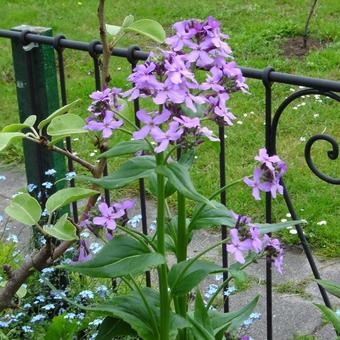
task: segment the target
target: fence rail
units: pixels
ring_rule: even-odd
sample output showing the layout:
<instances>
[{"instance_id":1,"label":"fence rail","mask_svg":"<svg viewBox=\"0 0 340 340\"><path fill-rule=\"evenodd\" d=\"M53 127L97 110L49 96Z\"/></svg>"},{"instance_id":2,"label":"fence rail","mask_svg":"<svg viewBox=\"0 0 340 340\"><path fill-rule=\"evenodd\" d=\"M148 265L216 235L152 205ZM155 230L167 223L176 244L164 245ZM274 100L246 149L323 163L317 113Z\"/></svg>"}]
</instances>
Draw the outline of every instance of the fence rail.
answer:
<instances>
[{"instance_id":1,"label":"fence rail","mask_svg":"<svg viewBox=\"0 0 340 340\"><path fill-rule=\"evenodd\" d=\"M340 92L340 82L331 80L306 77L277 72L269 67L262 70L252 68L240 67L245 77L262 81L265 91L265 144L269 154L274 154L276 150L276 135L280 118L287 106L295 100L306 94L318 94L326 96L340 103L340 96L334 92ZM63 35L53 37L36 34L24 28L20 30L0 30L0 37L20 41L23 47L33 43L53 46L57 53L60 91L62 105L67 104L67 96L64 69L63 50L70 49L88 52L93 59L95 83L95 88L100 89L100 74L98 57L103 51L100 41L84 42L66 39ZM324 140L332 146L332 150L328 152L329 159L336 160L339 154L339 148L335 139L327 135L316 135L307 140L305 151L306 162L313 173L326 182L333 184L340 184L340 179L330 177L320 172L312 161L310 153L312 145L319 140ZM272 98L272 83L278 83L303 86L307 88L296 92L285 99L273 115ZM266 261L267 340L273 339L272 289L272 280L271 261ZM140 60L146 60L149 54L140 50L138 46L132 46L126 49L115 48L112 52L112 56L126 58L133 68ZM224 126L219 126L220 149L219 160L220 184L221 189L226 183L226 160L225 153ZM298 225L296 229L312 271L315 278L319 279L320 275L304 234L302 228ZM147 235L146 205L144 179L139 180L143 232ZM284 198L289 211L294 220L298 219L297 214L291 201L286 187L282 181L284 189ZM266 222L270 223L272 218L271 195L267 192L266 199ZM228 267L228 260L226 245L222 245L222 263L224 267ZM326 291L319 285L320 292L326 306L331 307ZM25 48L27 67L32 67L31 49ZM227 228L222 225L221 232L222 240L227 237ZM226 193L222 191L220 198L222 204L226 205ZM78 218L77 204L73 204L73 214L76 219ZM139 102L137 98L134 102L135 114L139 109ZM109 204L110 198L110 192L105 190L105 199ZM227 297L224 304L224 310L229 311L229 302ZM66 146L69 151L72 147L71 141L68 137ZM146 272L146 283L150 286L150 276ZM70 171L73 171L73 162L69 161L68 166ZM29 82L33 83L32 74ZM223 277L226 279L227 271ZM135 123L139 125L137 118Z\"/></svg>"}]
</instances>

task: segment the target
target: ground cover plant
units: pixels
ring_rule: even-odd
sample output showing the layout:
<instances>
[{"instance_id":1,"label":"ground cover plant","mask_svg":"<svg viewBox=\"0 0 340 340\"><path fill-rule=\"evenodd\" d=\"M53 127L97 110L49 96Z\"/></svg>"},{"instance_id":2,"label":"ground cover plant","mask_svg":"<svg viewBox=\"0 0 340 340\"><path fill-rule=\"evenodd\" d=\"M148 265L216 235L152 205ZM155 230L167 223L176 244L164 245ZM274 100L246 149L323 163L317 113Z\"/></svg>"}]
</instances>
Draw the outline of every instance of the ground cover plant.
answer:
<instances>
[{"instance_id":1,"label":"ground cover plant","mask_svg":"<svg viewBox=\"0 0 340 340\"><path fill-rule=\"evenodd\" d=\"M52 278L48 278L53 266L75 242L78 246L77 256L57 266L57 270L65 270L96 278L114 279L125 284L127 292L109 297L102 303L85 304L80 298L87 299L93 292L80 292L77 303L68 298L64 292L59 292L67 303L82 310L101 313L105 318L98 330L97 339L115 336L137 336L143 339L232 339L238 336L236 332L248 318L256 319L252 312L259 298L255 297L250 303L236 312L222 313L214 309L214 300L232 280L242 280L245 268L264 256L281 273L284 252L280 241L267 234L303 221L282 222L275 224L261 224L253 222L250 217L236 214L213 199L231 186L246 185L251 188L254 200L260 200L262 192L270 193L273 198L283 193L280 180L287 170L286 163L276 155L268 155L266 148L261 148L255 159L257 163L251 174L205 196L197 190L191 180L190 169L201 145L218 142L207 122L230 127L236 118L226 104L236 91L248 96L248 86L234 59L225 34L220 31L220 24L211 16L204 20L191 19L178 22L174 25L174 34L166 39L162 49L155 50L145 63L136 66L128 79L135 85L129 91L108 87L110 50L123 34L132 30L160 42L164 41L165 33L157 22L150 20L136 20L131 16L126 17L121 26L105 26L103 11L104 1L100 1L99 15L103 47L102 90L91 93L90 115L84 120L71 110L79 104L78 100L58 110L35 126L36 116L31 116L21 124L12 124L5 127L0 134L0 149L4 149L16 139L26 139L74 160L92 176L76 176L76 180L92 184L65 188L50 195L49 190L54 184L46 181L39 190L31 183L26 191L15 195L6 210L8 216L28 226L32 226L42 239L42 247L15 270L9 265L3 266L7 278L0 293L0 310L17 306L16 292L32 274L32 268L43 273L42 281L57 295ZM107 202L100 189L116 189L127 186L141 178L147 179L151 193L157 201L156 231L148 237L127 225L133 220L127 215L134 203L129 199ZM96 142L101 152L95 165L55 145L63 138L78 135L96 136ZM210 246L190 259L186 256L193 233L202 228L209 228L223 224L231 229L228 238ZM205 260L204 255L222 243L237 262L226 269ZM212 291L207 301L203 300L198 284L210 274L228 272L229 276L223 275L223 282ZM122 97L130 101L139 97L149 101L149 107L138 111L137 116L143 127L136 126L127 113L128 107ZM84 207L80 224L61 208L85 198L89 199ZM86 229L104 242L103 248L95 255L91 254L82 235ZM110 175L102 177L107 159L133 154ZM143 287L138 280L144 271L156 269L156 282L150 287ZM117 131L129 135L129 140L121 141L108 148L106 143ZM176 209L173 213L166 202L171 195L176 203ZM172 253L177 260L171 268L167 253ZM55 304L48 303L41 309L56 310ZM186 203L190 199L194 208L188 212ZM104 27L113 37L109 45ZM45 174L53 177L56 170L50 169ZM64 319L56 317L54 323L65 323ZM21 333L30 333L34 330L25 327ZM74 177L75 173L66 175L65 182ZM46 318L40 315L35 317L35 322ZM232 293L228 288L225 297ZM43 210L39 201L45 202ZM44 137L45 128L49 138ZM23 134L22 129L31 130ZM241 339L250 338L242 335Z\"/></svg>"},{"instance_id":2,"label":"ground cover plant","mask_svg":"<svg viewBox=\"0 0 340 340\"><path fill-rule=\"evenodd\" d=\"M108 18L115 22L123 19L122 9L134 13L136 18L151 17L162 23L166 30L170 33L172 23L190 16L200 18L212 15L226 27L239 65L260 68L270 65L279 71L339 80L339 32L336 24L340 11L339 2L335 0L318 3L310 25L310 38L320 41L323 49L312 49L302 58L288 58L284 55L282 45L286 40L302 35L310 1L290 1L272 3L257 0L252 2L238 1L202 1L199 8L188 1L174 1L170 3L117 1L114 5L108 3ZM337 188L324 183L309 172L303 156L304 143L312 134L325 132L339 138L339 117L336 102L317 96L308 96L298 101L286 111L279 130L278 151L282 158L286 160L291 170L286 175L288 188L300 217L310 222L305 226L305 235L316 252L328 256L339 256L338 226L336 222L339 218L338 200L328 198L337 196ZM96 21L96 3L86 1L40 1L25 1L25 11L21 11L22 1L2 1L1 28L8 28L23 23L54 27L54 34L63 33L69 38L87 41L97 38ZM261 82L248 80L252 96L234 96L231 106L238 118L233 129L227 130L227 182L250 174L252 167L252 157L263 144L263 88ZM94 90L92 60L86 53L65 51L68 92L70 101L83 97ZM17 109L9 42L5 39L1 41L2 51L0 57L0 87L3 94L0 109L0 127L17 121ZM211 159L208 146L202 145L200 154L196 160L192 171L202 175L193 177L194 184L204 195L218 188L218 168L217 159ZM236 211L248 213L262 219L263 201L252 201L247 190L232 189L228 200L229 206ZM127 90L130 85L126 80L131 68L126 61L115 58L111 62L110 72L117 86ZM336 177L339 172L338 162L327 159L328 145L318 145L313 156L324 172ZM20 142L1 154L1 162L12 162L22 157ZM298 87L274 85L274 107ZM79 147L87 140L80 138L74 142L75 151L90 162L98 149ZM284 202L279 198L273 206L275 219L289 219ZM281 234L286 243L299 243L293 229L288 229ZM138 38L138 42L143 50L149 50L156 45L149 40ZM135 43L134 36L120 41L122 47ZM87 104L84 100L79 106L79 112L84 118ZM109 162L112 170L118 167L121 161ZM114 138L123 139L118 133Z\"/></svg>"}]
</instances>

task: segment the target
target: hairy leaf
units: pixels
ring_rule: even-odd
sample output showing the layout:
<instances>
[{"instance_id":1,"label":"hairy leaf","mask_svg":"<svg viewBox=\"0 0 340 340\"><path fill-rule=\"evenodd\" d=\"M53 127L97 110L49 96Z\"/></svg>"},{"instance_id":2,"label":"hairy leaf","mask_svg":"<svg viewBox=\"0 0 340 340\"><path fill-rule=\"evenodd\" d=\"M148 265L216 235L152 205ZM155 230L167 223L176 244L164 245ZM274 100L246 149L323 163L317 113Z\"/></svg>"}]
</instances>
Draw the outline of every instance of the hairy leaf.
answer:
<instances>
[{"instance_id":1,"label":"hairy leaf","mask_svg":"<svg viewBox=\"0 0 340 340\"><path fill-rule=\"evenodd\" d=\"M37 118L38 117L34 115L30 115L23 123L17 123L9 125L3 128L2 132L18 132L22 130L23 129L33 127Z\"/></svg>"},{"instance_id":2,"label":"hairy leaf","mask_svg":"<svg viewBox=\"0 0 340 340\"><path fill-rule=\"evenodd\" d=\"M78 272L93 277L101 277L112 278L129 275L134 275L143 272L152 267L165 263L165 258L161 254L153 252L144 244L129 236L123 235L116 236L103 247L94 258L86 262L70 265L64 265L61 267L74 272Z\"/></svg>"},{"instance_id":3,"label":"hairy leaf","mask_svg":"<svg viewBox=\"0 0 340 340\"><path fill-rule=\"evenodd\" d=\"M78 176L78 180L85 180L89 182L100 186L107 189L115 189L123 187L133 182L138 179L148 177L155 169L156 165L154 157L150 156L141 156L130 159L126 162L116 171L112 174L99 179L96 179L92 177Z\"/></svg>"},{"instance_id":4,"label":"hairy leaf","mask_svg":"<svg viewBox=\"0 0 340 340\"><path fill-rule=\"evenodd\" d=\"M125 141L121 142L113 147L107 151L99 155L98 158L110 158L133 153L140 151L146 151L150 149L149 144L144 140L131 140L129 141Z\"/></svg>"},{"instance_id":5,"label":"hairy leaf","mask_svg":"<svg viewBox=\"0 0 340 340\"><path fill-rule=\"evenodd\" d=\"M169 282L169 286L173 295L181 295L185 294L189 292L211 273L220 271L221 267L212 262L201 260L194 261L190 260L183 261L176 264L170 270L168 278Z\"/></svg>"}]
</instances>

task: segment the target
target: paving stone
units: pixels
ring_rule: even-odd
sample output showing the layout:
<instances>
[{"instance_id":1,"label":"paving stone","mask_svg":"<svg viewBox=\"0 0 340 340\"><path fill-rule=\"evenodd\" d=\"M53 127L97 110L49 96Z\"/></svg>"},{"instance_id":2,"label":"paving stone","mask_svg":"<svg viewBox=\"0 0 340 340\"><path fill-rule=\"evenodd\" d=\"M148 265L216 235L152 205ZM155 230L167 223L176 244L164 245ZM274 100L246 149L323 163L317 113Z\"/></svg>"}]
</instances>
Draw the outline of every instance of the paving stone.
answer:
<instances>
[{"instance_id":1,"label":"paving stone","mask_svg":"<svg viewBox=\"0 0 340 340\"><path fill-rule=\"evenodd\" d=\"M332 325L328 324L326 325L320 329L318 329L315 333L314 331L314 336L319 340L336 340L336 334Z\"/></svg>"},{"instance_id":2,"label":"paving stone","mask_svg":"<svg viewBox=\"0 0 340 340\"><path fill-rule=\"evenodd\" d=\"M310 302L296 295L290 295L280 294L273 292L273 339L278 340L290 340L299 335L311 334L317 326L321 324L321 316ZM266 339L266 309L265 286L253 286L252 288L244 292L235 295L230 298L230 303L232 310L238 309L251 301L258 293L262 296L255 310L256 312L261 313L262 317L261 320L255 322L246 332L246 334L251 335L255 340Z\"/></svg>"},{"instance_id":3,"label":"paving stone","mask_svg":"<svg viewBox=\"0 0 340 340\"><path fill-rule=\"evenodd\" d=\"M319 269L320 273L322 279L329 280L336 282L340 284L340 263L338 262L331 261L328 265L324 263ZM319 289L315 282L311 282L311 283L307 285L306 290L305 288L306 293L312 295L314 300L317 302L322 302L322 298L319 292ZM328 293L330 300L331 304L335 307L340 307L340 299L329 294Z\"/></svg>"}]
</instances>

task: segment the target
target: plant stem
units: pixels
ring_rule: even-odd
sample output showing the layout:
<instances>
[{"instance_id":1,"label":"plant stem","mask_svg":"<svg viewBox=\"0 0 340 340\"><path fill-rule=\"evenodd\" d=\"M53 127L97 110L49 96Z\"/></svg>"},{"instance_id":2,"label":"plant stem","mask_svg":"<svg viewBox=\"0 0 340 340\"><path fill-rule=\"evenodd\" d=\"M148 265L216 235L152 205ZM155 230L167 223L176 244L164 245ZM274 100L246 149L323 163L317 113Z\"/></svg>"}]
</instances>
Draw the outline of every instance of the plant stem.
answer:
<instances>
[{"instance_id":1,"label":"plant stem","mask_svg":"<svg viewBox=\"0 0 340 340\"><path fill-rule=\"evenodd\" d=\"M307 47L308 30L311 18L313 14L317 1L318 0L313 0L311 6L308 17L307 18L304 29L303 42L303 48L306 49Z\"/></svg>"},{"instance_id":2,"label":"plant stem","mask_svg":"<svg viewBox=\"0 0 340 340\"><path fill-rule=\"evenodd\" d=\"M179 192L177 192L178 210L178 216L177 249L176 256L177 254L177 262L185 261L187 257L187 248L188 244L187 239L186 216L185 201L185 197ZM183 295L178 297L178 310L175 311L184 318L186 318L187 311L188 305L188 298L187 293ZM184 340L186 339L186 331L187 330L183 329L179 331L179 339Z\"/></svg>"},{"instance_id":3,"label":"plant stem","mask_svg":"<svg viewBox=\"0 0 340 340\"><path fill-rule=\"evenodd\" d=\"M170 310L168 290L167 273L167 266L168 265L164 264L158 267L159 284L160 296L160 324L161 340L169 340L169 318ZM157 174L157 245L159 253L165 256L165 185L164 175ZM156 160L157 166L162 165L164 161L164 157L163 153L161 153L156 155Z\"/></svg>"}]
</instances>

